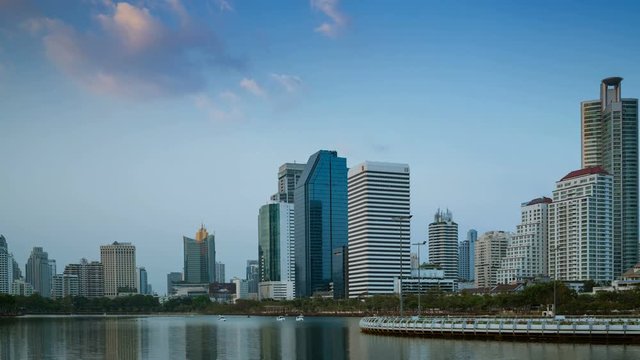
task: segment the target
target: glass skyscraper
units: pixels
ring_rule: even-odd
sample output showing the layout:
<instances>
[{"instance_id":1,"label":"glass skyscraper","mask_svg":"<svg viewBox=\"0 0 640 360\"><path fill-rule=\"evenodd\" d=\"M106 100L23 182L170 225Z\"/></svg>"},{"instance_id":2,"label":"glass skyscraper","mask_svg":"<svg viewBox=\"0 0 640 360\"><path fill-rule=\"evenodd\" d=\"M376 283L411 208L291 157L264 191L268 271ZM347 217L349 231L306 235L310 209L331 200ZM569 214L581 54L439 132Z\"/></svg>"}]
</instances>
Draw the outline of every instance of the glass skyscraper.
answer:
<instances>
[{"instance_id":1,"label":"glass skyscraper","mask_svg":"<svg viewBox=\"0 0 640 360\"><path fill-rule=\"evenodd\" d=\"M184 282L189 283L203 284L206 283L213 283L215 278L215 237L207 232L203 224L196 234L196 238L192 239L187 237L183 237L184 251Z\"/></svg>"},{"instance_id":2,"label":"glass skyscraper","mask_svg":"<svg viewBox=\"0 0 640 360\"><path fill-rule=\"evenodd\" d=\"M258 223L258 227L259 231L258 236L259 243L258 250L258 270L260 282L279 281L294 281L294 230L293 226L294 212L294 205L282 202L263 205L259 210Z\"/></svg>"},{"instance_id":3,"label":"glass skyscraper","mask_svg":"<svg viewBox=\"0 0 640 360\"><path fill-rule=\"evenodd\" d=\"M316 292L330 291L331 287L342 290L346 289L344 282L345 276L336 276L333 264L333 252L347 246L348 227L347 208L347 173L346 158L339 158L336 151L321 150L310 157L295 189L295 276L296 297L310 297ZM334 298L344 297L344 291L335 291Z\"/></svg>"}]
</instances>

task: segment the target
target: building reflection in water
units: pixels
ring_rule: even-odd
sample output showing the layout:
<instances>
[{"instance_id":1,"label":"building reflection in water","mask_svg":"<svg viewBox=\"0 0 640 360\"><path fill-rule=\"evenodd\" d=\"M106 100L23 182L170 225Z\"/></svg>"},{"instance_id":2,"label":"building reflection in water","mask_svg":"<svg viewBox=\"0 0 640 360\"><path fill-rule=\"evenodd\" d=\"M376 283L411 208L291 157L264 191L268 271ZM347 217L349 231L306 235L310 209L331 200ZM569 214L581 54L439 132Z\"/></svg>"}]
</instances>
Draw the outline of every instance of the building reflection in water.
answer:
<instances>
[{"instance_id":1,"label":"building reflection in water","mask_svg":"<svg viewBox=\"0 0 640 360\"><path fill-rule=\"evenodd\" d=\"M198 360L203 359L217 359L217 350L218 344L216 327L208 323L199 323L197 324L189 324L185 327L184 350L185 357L188 359L194 359Z\"/></svg>"}]
</instances>

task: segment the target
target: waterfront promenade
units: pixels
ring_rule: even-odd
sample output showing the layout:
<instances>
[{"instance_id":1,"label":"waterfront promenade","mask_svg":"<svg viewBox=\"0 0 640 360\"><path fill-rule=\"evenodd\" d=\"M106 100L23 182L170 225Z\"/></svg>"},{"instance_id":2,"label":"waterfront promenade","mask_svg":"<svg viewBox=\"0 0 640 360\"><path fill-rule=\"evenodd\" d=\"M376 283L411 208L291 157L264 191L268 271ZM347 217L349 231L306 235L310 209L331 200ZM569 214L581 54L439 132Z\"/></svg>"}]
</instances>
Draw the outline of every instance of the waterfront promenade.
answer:
<instances>
[{"instance_id":1,"label":"waterfront promenade","mask_svg":"<svg viewBox=\"0 0 640 360\"><path fill-rule=\"evenodd\" d=\"M361 319L359 325L362 332L371 334L405 336L457 338L479 338L498 340L538 341L569 342L604 343L621 343L640 344L640 318L590 318L586 317L578 318L553 319L549 318L510 318L488 317L366 317Z\"/></svg>"}]
</instances>

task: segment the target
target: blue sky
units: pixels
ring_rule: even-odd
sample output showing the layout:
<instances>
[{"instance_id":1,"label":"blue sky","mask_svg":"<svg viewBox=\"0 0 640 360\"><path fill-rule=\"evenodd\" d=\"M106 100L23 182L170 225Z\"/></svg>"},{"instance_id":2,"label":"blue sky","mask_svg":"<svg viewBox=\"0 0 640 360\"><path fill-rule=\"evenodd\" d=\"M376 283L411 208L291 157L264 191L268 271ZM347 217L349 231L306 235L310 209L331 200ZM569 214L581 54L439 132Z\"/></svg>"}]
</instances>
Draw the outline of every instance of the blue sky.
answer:
<instances>
[{"instance_id":1,"label":"blue sky","mask_svg":"<svg viewBox=\"0 0 640 360\"><path fill-rule=\"evenodd\" d=\"M463 235L468 229L513 231L519 219L519 203L552 192L556 180L580 166L580 101L597 98L600 79L610 76L623 76L622 97L640 97L638 3L630 1L606 4L593 1L460 1L456 2L319 0L306 1L174 0L118 2L95 0L59 2L27 0L0 0L0 228L22 267L33 246L43 246L60 268L83 257L99 260L99 245L126 240L136 244L138 265L146 267L154 289L164 292L166 272L182 271L182 235L194 235L201 221L216 234L218 258L227 264L227 276L244 276L244 260L257 258L257 210L276 191L278 166L285 162L303 162L318 149L336 149L351 166L365 160L410 163L412 180L412 240L427 239L427 225L438 207L451 209Z\"/></svg>"}]
</instances>

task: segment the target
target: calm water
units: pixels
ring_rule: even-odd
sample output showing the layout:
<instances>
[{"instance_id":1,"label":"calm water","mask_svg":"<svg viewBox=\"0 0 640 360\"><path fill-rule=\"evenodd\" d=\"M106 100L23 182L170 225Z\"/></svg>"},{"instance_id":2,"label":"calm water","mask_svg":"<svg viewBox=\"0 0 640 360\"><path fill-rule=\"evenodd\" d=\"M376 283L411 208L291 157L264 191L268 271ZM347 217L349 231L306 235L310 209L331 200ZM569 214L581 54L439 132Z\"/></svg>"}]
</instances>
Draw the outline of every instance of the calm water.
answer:
<instances>
[{"instance_id":1,"label":"calm water","mask_svg":"<svg viewBox=\"0 0 640 360\"><path fill-rule=\"evenodd\" d=\"M293 316L282 322L277 322L274 317L228 317L226 322L219 321L215 316L136 317L130 318L108 317L85 318L79 317L51 317L8 319L0 319L0 359L257 359L461 359L515 359L519 360L532 359L640 359L640 346L616 346L573 344L550 344L432 339L400 338L367 335L359 333L358 318L306 318L304 322L295 322Z\"/></svg>"}]
</instances>

